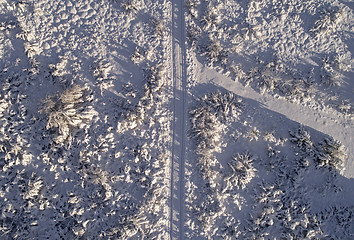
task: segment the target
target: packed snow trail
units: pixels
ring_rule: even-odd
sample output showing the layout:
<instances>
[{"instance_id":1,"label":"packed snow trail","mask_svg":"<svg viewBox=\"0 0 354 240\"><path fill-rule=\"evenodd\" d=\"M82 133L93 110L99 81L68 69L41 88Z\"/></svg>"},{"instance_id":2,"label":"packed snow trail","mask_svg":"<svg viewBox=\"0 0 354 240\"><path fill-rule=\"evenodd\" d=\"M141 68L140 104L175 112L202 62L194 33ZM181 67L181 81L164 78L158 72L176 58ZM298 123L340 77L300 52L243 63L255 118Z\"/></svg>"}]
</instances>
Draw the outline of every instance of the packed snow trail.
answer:
<instances>
[{"instance_id":1,"label":"packed snow trail","mask_svg":"<svg viewBox=\"0 0 354 240\"><path fill-rule=\"evenodd\" d=\"M213 69L204 68L203 71L197 73L198 79L202 79L206 82L210 81L217 86L222 87L242 97L253 100L260 103L267 109L283 115L289 119L297 122L302 125L312 128L318 131L333 137L343 143L352 143L354 140L354 130L352 127L354 124L354 119L329 109L323 110L318 110L307 107L280 99L277 99L271 96L263 95L248 87L244 87L241 83L235 82ZM354 146L353 144L346 144L345 148L347 149L348 158L345 163L345 170L343 173L346 178L354 178L354 164L353 160Z\"/></svg>"},{"instance_id":2,"label":"packed snow trail","mask_svg":"<svg viewBox=\"0 0 354 240\"><path fill-rule=\"evenodd\" d=\"M185 27L184 10L184 1L182 0L172 2L172 64L173 92L173 135L172 152L171 175L171 190L170 237L172 239L183 239L184 234L183 231L184 221L183 217L184 213L184 177L185 155L185 124L186 120L185 95L186 76L185 59L185 35L184 31Z\"/></svg>"}]
</instances>

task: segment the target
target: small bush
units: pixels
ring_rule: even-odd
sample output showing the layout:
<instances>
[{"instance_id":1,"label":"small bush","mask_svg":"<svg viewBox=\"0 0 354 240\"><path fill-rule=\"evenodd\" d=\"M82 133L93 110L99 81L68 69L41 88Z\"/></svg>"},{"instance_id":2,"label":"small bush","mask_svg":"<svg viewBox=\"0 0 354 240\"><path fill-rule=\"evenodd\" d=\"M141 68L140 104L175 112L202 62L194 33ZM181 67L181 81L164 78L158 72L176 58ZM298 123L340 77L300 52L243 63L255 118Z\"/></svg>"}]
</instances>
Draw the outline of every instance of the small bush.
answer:
<instances>
[{"instance_id":1,"label":"small bush","mask_svg":"<svg viewBox=\"0 0 354 240\"><path fill-rule=\"evenodd\" d=\"M112 66L110 62L106 61L97 61L93 67L92 65L93 74L98 80L107 79L112 69Z\"/></svg>"},{"instance_id":2,"label":"small bush","mask_svg":"<svg viewBox=\"0 0 354 240\"><path fill-rule=\"evenodd\" d=\"M308 152L312 151L313 145L310 134L306 131L302 125L298 128L298 130L294 132L292 131L290 131L291 138L290 139L291 142L296 143L299 148L306 152Z\"/></svg>"},{"instance_id":3,"label":"small bush","mask_svg":"<svg viewBox=\"0 0 354 240\"><path fill-rule=\"evenodd\" d=\"M201 24L202 24L205 31L212 29L216 29L218 25L219 25L221 21L221 17L219 13L217 12L217 8L210 5L208 5L207 9L204 14L201 18Z\"/></svg>"},{"instance_id":4,"label":"small bush","mask_svg":"<svg viewBox=\"0 0 354 240\"><path fill-rule=\"evenodd\" d=\"M35 57L36 55L40 55L40 54L42 51L42 49L39 43L37 42L25 42L24 45L25 50L27 57L31 59Z\"/></svg>"},{"instance_id":5,"label":"small bush","mask_svg":"<svg viewBox=\"0 0 354 240\"><path fill-rule=\"evenodd\" d=\"M153 27L155 34L160 37L163 37L165 30L166 29L164 24L162 20L156 18L152 18L151 21L150 21Z\"/></svg>"},{"instance_id":6,"label":"small bush","mask_svg":"<svg viewBox=\"0 0 354 240\"><path fill-rule=\"evenodd\" d=\"M195 46L197 42L201 35L201 29L199 27L195 26L196 27L190 27L187 31L187 37L188 43L192 44L191 45L191 46Z\"/></svg>"},{"instance_id":7,"label":"small bush","mask_svg":"<svg viewBox=\"0 0 354 240\"><path fill-rule=\"evenodd\" d=\"M202 149L207 149L211 150L215 148L218 144L220 137L218 123L217 117L212 113L211 109L205 106L206 107L200 107L190 111L192 127L192 136L197 139L199 144Z\"/></svg>"},{"instance_id":8,"label":"small bush","mask_svg":"<svg viewBox=\"0 0 354 240\"><path fill-rule=\"evenodd\" d=\"M121 3L121 7L123 8L125 12L133 14L136 14L141 8L141 4L139 0L126 0Z\"/></svg>"},{"instance_id":9,"label":"small bush","mask_svg":"<svg viewBox=\"0 0 354 240\"><path fill-rule=\"evenodd\" d=\"M327 166L331 168L334 168L338 170L342 170L343 166L343 164L347 156L345 152L345 151L344 147L340 141L336 140L331 137L327 137L329 138L326 138L321 142L317 148L317 159L316 159L319 166Z\"/></svg>"},{"instance_id":10,"label":"small bush","mask_svg":"<svg viewBox=\"0 0 354 240\"><path fill-rule=\"evenodd\" d=\"M226 179L226 181L231 183L232 186L234 186L239 189L244 189L246 186L252 179L255 175L256 170L253 166L253 162L254 160L252 156L248 153L243 153L245 154L237 154L237 155L233 157L232 161L228 163L228 164L232 170L232 172L230 176Z\"/></svg>"},{"instance_id":11,"label":"small bush","mask_svg":"<svg viewBox=\"0 0 354 240\"><path fill-rule=\"evenodd\" d=\"M224 50L219 41L215 40L211 40L207 46L205 48L205 52L201 54L203 55L201 56L206 56L210 65L219 64L225 65L227 62L227 57L228 55L226 51Z\"/></svg>"},{"instance_id":12,"label":"small bush","mask_svg":"<svg viewBox=\"0 0 354 240\"><path fill-rule=\"evenodd\" d=\"M200 1L198 0L187 0L185 5L186 5L187 10L188 8L188 13L194 18L198 18L198 12L197 8L200 3Z\"/></svg>"},{"instance_id":13,"label":"small bush","mask_svg":"<svg viewBox=\"0 0 354 240\"><path fill-rule=\"evenodd\" d=\"M260 27L258 26L248 25L247 27L243 28L242 27L243 35L244 39L247 40L254 40L260 37L260 35L259 31Z\"/></svg>"},{"instance_id":14,"label":"small bush","mask_svg":"<svg viewBox=\"0 0 354 240\"><path fill-rule=\"evenodd\" d=\"M134 53L131 56L131 60L134 64L138 64L145 60L146 56L146 52L143 50L139 48L136 48Z\"/></svg>"},{"instance_id":15,"label":"small bush","mask_svg":"<svg viewBox=\"0 0 354 240\"><path fill-rule=\"evenodd\" d=\"M352 57L351 58L351 53L349 50L347 53L343 54L339 54L334 57L334 62L338 70L346 72L350 72L352 69L351 65L351 61Z\"/></svg>"},{"instance_id":16,"label":"small bush","mask_svg":"<svg viewBox=\"0 0 354 240\"><path fill-rule=\"evenodd\" d=\"M191 122L191 136L196 139L197 146L196 149L196 153L198 156L198 166L203 178L208 183L210 187L215 188L216 184L215 179L218 174L214 171L213 167L217 164L216 158L212 155L217 151L220 151L221 139L222 135L221 134L224 127L225 127L221 120L226 120L233 117L238 117L241 111L240 107L241 107L240 99L236 98L236 96L231 93L222 94L216 91L216 93L208 94L198 100L198 106L189 111Z\"/></svg>"},{"instance_id":17,"label":"small bush","mask_svg":"<svg viewBox=\"0 0 354 240\"><path fill-rule=\"evenodd\" d=\"M332 66L332 63L328 57L327 57L322 60L321 74L322 82L322 83L327 86L330 87L340 86L341 84L340 77L339 73L334 70Z\"/></svg>"},{"instance_id":18,"label":"small bush","mask_svg":"<svg viewBox=\"0 0 354 240\"><path fill-rule=\"evenodd\" d=\"M64 143L70 141L71 138L76 129L84 127L93 117L96 113L91 106L87 106L90 100L89 92L87 87L83 87L75 84L72 88L66 90L60 94L56 94L49 96L43 101L43 105L40 111L43 113L47 114L48 118L46 128L50 130L54 130L57 135L54 140L57 143Z\"/></svg>"},{"instance_id":19,"label":"small bush","mask_svg":"<svg viewBox=\"0 0 354 240\"><path fill-rule=\"evenodd\" d=\"M205 95L205 96L200 99L203 104L204 105L208 106L213 113L217 115L216 116L221 118L221 120L226 120L227 118L231 118L233 117L238 118L241 113L243 107L242 102L242 100L232 93L224 93L216 92L214 93Z\"/></svg>"},{"instance_id":20,"label":"small bush","mask_svg":"<svg viewBox=\"0 0 354 240\"><path fill-rule=\"evenodd\" d=\"M342 20L343 16L343 10L341 9L335 9L333 10L324 10L321 15L320 19L317 20L314 24L314 25L310 31L311 32L317 33L321 35L325 34L329 34L337 29L337 24Z\"/></svg>"}]
</instances>

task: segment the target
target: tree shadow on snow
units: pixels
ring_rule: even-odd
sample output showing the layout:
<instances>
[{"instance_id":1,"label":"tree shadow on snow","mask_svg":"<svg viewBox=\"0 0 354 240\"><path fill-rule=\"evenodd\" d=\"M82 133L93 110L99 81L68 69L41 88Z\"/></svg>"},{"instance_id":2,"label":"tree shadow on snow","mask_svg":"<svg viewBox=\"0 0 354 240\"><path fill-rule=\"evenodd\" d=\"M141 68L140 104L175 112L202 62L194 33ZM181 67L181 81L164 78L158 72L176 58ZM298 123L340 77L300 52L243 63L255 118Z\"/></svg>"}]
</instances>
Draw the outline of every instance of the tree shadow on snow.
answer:
<instances>
[{"instance_id":1,"label":"tree shadow on snow","mask_svg":"<svg viewBox=\"0 0 354 240\"><path fill-rule=\"evenodd\" d=\"M225 207L234 215L238 216L242 226L247 225L244 219L250 218L250 214L256 214L255 207L254 196L259 190L259 186L265 183L272 185L281 183L281 188L284 194L289 194L291 200L300 207L300 202L308 206L308 212L322 219L321 228L325 236L340 236L345 237L351 234L354 226L353 216L354 210L354 179L343 176L338 169L328 166L319 166L318 161L318 155L316 151L320 151L324 139L332 139L330 136L307 126L303 126L298 122L292 120L282 114L270 110L263 104L251 99L237 96L242 100L243 110L240 116L226 123L226 129L223 133L221 151L213 153L221 167L221 173L225 175L231 174L232 170L229 165L234 155L248 153L254 157L253 165L256 169L256 176L250 180L245 189L235 190L234 194L238 194L244 202L241 209L231 204ZM224 88L211 83L197 85L198 92L194 98L200 98L206 94L217 92L228 93L229 91ZM309 134L311 147L305 151L289 132L296 133L299 129L303 129ZM192 177L200 189L204 189L202 178L197 174ZM198 171L197 162L191 161L190 171ZM191 142L190 153L196 157L194 152L196 146ZM332 229L333 224L342 229L344 233ZM334 218L339 219L346 216L345 212L349 213L345 221L333 220ZM293 182L297 182L301 187L294 187ZM222 186L224 179L219 179ZM307 162L303 166L303 161Z\"/></svg>"}]
</instances>

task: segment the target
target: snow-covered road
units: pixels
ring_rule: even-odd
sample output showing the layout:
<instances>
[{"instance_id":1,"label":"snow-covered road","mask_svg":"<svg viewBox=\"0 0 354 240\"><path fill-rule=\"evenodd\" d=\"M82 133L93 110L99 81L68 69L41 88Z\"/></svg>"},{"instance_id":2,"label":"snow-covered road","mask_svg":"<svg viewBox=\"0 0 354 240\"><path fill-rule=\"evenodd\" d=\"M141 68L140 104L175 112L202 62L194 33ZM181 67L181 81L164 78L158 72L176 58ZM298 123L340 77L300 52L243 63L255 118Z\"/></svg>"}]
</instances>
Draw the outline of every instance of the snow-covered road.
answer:
<instances>
[{"instance_id":1,"label":"snow-covered road","mask_svg":"<svg viewBox=\"0 0 354 240\"><path fill-rule=\"evenodd\" d=\"M172 65L173 91L173 135L171 173L171 211L170 215L171 219L170 234L170 239L183 239L183 230L184 222L183 218L184 204L184 176L185 154L185 134L186 112L185 95L186 77L185 54L185 33L184 4L184 0L179 1L174 1L172 4Z\"/></svg>"}]
</instances>

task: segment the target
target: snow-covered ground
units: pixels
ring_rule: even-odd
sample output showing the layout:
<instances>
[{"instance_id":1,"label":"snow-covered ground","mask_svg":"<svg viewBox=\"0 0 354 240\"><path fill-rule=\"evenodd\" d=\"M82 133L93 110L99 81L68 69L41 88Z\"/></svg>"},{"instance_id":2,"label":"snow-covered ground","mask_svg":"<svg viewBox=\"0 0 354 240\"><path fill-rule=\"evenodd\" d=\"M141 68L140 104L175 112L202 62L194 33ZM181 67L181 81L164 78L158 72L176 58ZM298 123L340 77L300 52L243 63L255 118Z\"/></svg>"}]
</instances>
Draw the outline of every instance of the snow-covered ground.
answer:
<instances>
[{"instance_id":1,"label":"snow-covered ground","mask_svg":"<svg viewBox=\"0 0 354 240\"><path fill-rule=\"evenodd\" d=\"M348 1L209 1L188 0L187 5L187 32L189 47L187 52L188 74L188 92L191 108L191 140L187 145L190 158L186 158L186 234L187 238L246 239L350 239L354 238L353 212L354 188L353 109L354 97L352 48L353 34L353 3Z\"/></svg>"},{"instance_id":2,"label":"snow-covered ground","mask_svg":"<svg viewBox=\"0 0 354 240\"><path fill-rule=\"evenodd\" d=\"M169 238L169 195L170 128L171 119L170 98L172 90L165 73L169 66L168 44L170 37L166 26L170 20L170 3L153 1L126 2L89 0L85 1L1 1L1 146L1 239L123 239L131 237L140 238Z\"/></svg>"},{"instance_id":3,"label":"snow-covered ground","mask_svg":"<svg viewBox=\"0 0 354 240\"><path fill-rule=\"evenodd\" d=\"M350 0L239 0L187 0L183 1L153 0L20 0L0 0L0 239L354 239L354 77L352 53L354 49L354 2Z\"/></svg>"}]
</instances>

